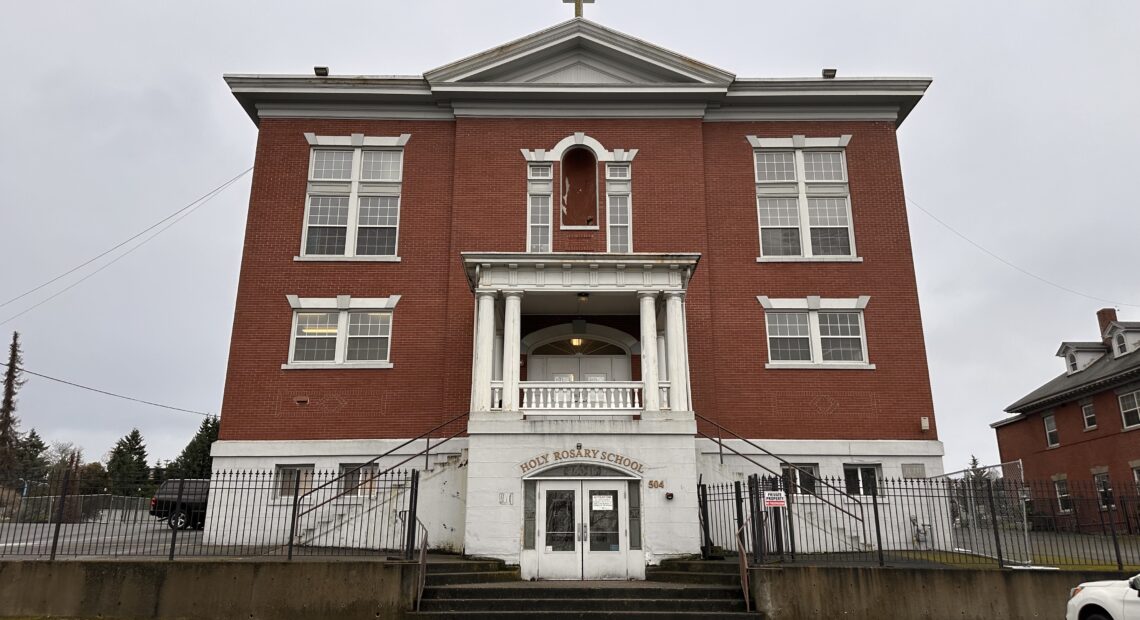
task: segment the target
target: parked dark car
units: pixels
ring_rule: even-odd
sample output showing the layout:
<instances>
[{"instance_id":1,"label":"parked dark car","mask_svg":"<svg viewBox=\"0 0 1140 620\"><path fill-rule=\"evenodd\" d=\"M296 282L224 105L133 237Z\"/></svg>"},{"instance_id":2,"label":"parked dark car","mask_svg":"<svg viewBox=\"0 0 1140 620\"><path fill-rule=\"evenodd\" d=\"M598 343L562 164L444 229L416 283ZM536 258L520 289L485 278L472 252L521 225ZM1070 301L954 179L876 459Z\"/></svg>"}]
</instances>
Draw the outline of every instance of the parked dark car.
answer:
<instances>
[{"instance_id":1,"label":"parked dark car","mask_svg":"<svg viewBox=\"0 0 1140 620\"><path fill-rule=\"evenodd\" d=\"M156 518L166 520L171 529L185 529L189 527L200 529L204 526L209 488L209 479L172 479L162 483L151 500L149 513ZM179 502L179 488L181 484L181 498Z\"/></svg>"}]
</instances>

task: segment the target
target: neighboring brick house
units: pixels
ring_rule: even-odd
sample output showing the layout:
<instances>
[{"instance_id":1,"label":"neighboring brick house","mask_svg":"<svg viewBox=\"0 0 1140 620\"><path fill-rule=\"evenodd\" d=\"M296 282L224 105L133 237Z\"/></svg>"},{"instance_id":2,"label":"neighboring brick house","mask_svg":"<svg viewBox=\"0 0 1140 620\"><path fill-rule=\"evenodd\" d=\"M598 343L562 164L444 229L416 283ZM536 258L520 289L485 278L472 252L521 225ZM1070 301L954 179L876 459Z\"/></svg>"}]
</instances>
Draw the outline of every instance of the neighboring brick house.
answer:
<instances>
[{"instance_id":1,"label":"neighboring brick house","mask_svg":"<svg viewBox=\"0 0 1140 620\"><path fill-rule=\"evenodd\" d=\"M1015 416L994 423L1002 462L1021 461L1026 480L1052 484L1048 500L1035 498L1035 511L1063 521L1070 521L1084 528L1101 528L1111 513L1113 522L1125 524L1129 531L1140 531L1140 344L1140 322L1118 321L1115 309L1103 309L1097 312L1100 340L1085 342L1062 342L1056 355L1062 359L1066 371L1004 409Z\"/></svg>"},{"instance_id":2,"label":"neighboring brick house","mask_svg":"<svg viewBox=\"0 0 1140 620\"><path fill-rule=\"evenodd\" d=\"M260 129L219 439L213 450L216 468L334 469L365 461L463 414L469 416L432 436L465 430L428 459L433 542L522 564L524 576L641 577L646 562L697 551L696 480L735 480L758 469L696 434L717 434L709 419L822 476L844 479L849 492L861 495L880 476L932 476L942 473L895 132L931 83L924 78L805 78L745 79L580 18L417 76L229 75L226 83ZM586 493L614 511L625 528L613 543L627 563L560 565L551 554L574 542L553 537L535 545L556 494L582 505ZM778 462L737 441L735 448L777 469ZM421 438L397 453L413 454L427 446Z\"/></svg>"}]
</instances>

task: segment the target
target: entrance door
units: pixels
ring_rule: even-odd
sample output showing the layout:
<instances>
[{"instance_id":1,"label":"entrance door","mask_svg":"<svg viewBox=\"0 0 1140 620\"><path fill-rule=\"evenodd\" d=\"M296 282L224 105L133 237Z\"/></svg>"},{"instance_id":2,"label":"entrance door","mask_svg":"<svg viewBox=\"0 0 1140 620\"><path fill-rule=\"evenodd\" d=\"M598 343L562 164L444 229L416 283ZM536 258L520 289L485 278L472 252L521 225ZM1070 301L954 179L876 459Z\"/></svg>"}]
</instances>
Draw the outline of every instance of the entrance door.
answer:
<instances>
[{"instance_id":1,"label":"entrance door","mask_svg":"<svg viewBox=\"0 0 1140 620\"><path fill-rule=\"evenodd\" d=\"M538 487L538 538L540 542L538 568L538 578L556 580L579 579L593 580L606 579L625 579L627 575L626 552L628 548L628 529L627 482L614 480L571 480L567 481L540 481Z\"/></svg>"}]
</instances>

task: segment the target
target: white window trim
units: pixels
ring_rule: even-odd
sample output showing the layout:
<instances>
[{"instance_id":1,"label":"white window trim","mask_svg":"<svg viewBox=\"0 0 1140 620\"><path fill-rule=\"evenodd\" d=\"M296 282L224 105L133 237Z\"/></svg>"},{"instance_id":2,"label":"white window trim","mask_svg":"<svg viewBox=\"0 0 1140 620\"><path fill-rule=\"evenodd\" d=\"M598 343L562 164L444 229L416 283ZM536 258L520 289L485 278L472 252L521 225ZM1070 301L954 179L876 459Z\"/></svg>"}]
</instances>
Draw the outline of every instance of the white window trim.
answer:
<instances>
[{"instance_id":1,"label":"white window trim","mask_svg":"<svg viewBox=\"0 0 1140 620\"><path fill-rule=\"evenodd\" d=\"M1057 500L1058 512L1061 514L1068 514L1072 512L1072 497L1067 484L1067 479L1057 479L1053 481L1055 499ZM1066 487L1064 497L1068 498L1070 506L1067 510L1061 500L1062 496L1058 487L1058 483L1064 483Z\"/></svg>"},{"instance_id":2,"label":"white window trim","mask_svg":"<svg viewBox=\"0 0 1140 620\"><path fill-rule=\"evenodd\" d=\"M617 196L626 197L628 223L626 224L629 250L629 254L634 252L633 235L632 173L632 165L628 162L615 164L606 163L606 234L607 252L613 252L611 241L611 228L612 224L611 211L611 198ZM626 177L613 177L610 171L616 168L623 168L628 171ZM610 190L611 184L615 191Z\"/></svg>"},{"instance_id":3,"label":"white window trim","mask_svg":"<svg viewBox=\"0 0 1140 620\"><path fill-rule=\"evenodd\" d=\"M532 199L537 196L545 196L548 200L547 218L548 248L546 252L553 252L554 233L553 216L554 203L553 198L554 183L553 168L553 163L533 163L527 165L527 177L528 189L526 197L526 252L532 252L532 227L537 225L532 222ZM536 168L544 168L550 170L550 175L546 177L536 177L532 171ZM547 184L545 190L542 189L542 184Z\"/></svg>"},{"instance_id":4,"label":"white window trim","mask_svg":"<svg viewBox=\"0 0 1140 620\"><path fill-rule=\"evenodd\" d=\"M1084 430L1094 430L1097 428L1097 424L1095 420L1096 416L1096 411L1093 403L1087 403L1080 406L1082 417L1083 426ZM1087 424L1089 415L1085 410L1091 408L1094 421L1092 425Z\"/></svg>"},{"instance_id":5,"label":"white window trim","mask_svg":"<svg viewBox=\"0 0 1140 620\"><path fill-rule=\"evenodd\" d=\"M379 311L394 314L393 310L400 299L401 295L394 295L384 298L354 298L348 295L340 295L334 298L301 298L295 295L286 295L287 300L293 311L289 336L288 361L280 366L286 370L313 369L385 369L394 368L391 357L394 329L394 316L390 319L388 338L388 361L345 361L348 337L348 320L350 311ZM333 360L326 362L294 362L298 313L307 310L337 311L337 341Z\"/></svg>"},{"instance_id":6,"label":"white window trim","mask_svg":"<svg viewBox=\"0 0 1140 620\"><path fill-rule=\"evenodd\" d=\"M870 357L867 343L864 311L870 299L869 295L856 298L822 298L818 296L811 296L804 298L773 299L766 296L758 296L757 298L765 311L765 331L766 343L770 343L767 317L768 313L784 311L807 312L808 316L812 361L773 361L770 357L765 365L765 369L802 369L873 370L877 367L869 361ZM859 316L860 336L864 362L834 361L822 361L822 345L818 315L820 311L840 311L857 312Z\"/></svg>"},{"instance_id":7,"label":"white window trim","mask_svg":"<svg viewBox=\"0 0 1140 620\"><path fill-rule=\"evenodd\" d=\"M1056 421L1056 417L1054 413L1050 413L1042 416L1043 429L1045 434L1047 448L1055 448L1061 445L1059 430ZM1052 443L1050 436L1051 433L1057 435L1056 443ZM1052 420L1053 428L1051 432L1049 428L1048 420Z\"/></svg>"},{"instance_id":8,"label":"white window trim","mask_svg":"<svg viewBox=\"0 0 1140 620\"><path fill-rule=\"evenodd\" d=\"M598 172L598 164L602 161L599 153L588 147L581 147L591 153L594 158L595 192L595 225L567 225L563 223L562 202L564 183L566 179L564 162L565 152L559 162L559 175L556 193L559 197L559 215L558 230L579 231L592 231L602 229L597 221L600 209L599 204L599 195L603 190Z\"/></svg>"},{"instance_id":9,"label":"white window trim","mask_svg":"<svg viewBox=\"0 0 1140 620\"><path fill-rule=\"evenodd\" d=\"M1123 399L1125 396L1134 395L1138 406L1136 410L1138 418L1140 418L1140 390L1133 391L1118 395L1118 403L1121 415L1122 426L1124 430L1129 430L1137 428L1140 428L1140 423L1129 425L1125 415L1125 409Z\"/></svg>"},{"instance_id":10,"label":"white window trim","mask_svg":"<svg viewBox=\"0 0 1140 620\"><path fill-rule=\"evenodd\" d=\"M759 263L811 262L864 262L858 253L854 231L854 221L850 197L848 167L846 157L846 148L851 138L850 134L834 138L807 138L801 134L787 138L759 138L749 134L747 138L753 149L753 170L756 187L757 242L760 254L755 261ZM847 227L851 253L847 255L814 255L811 240L809 197L827 197L836 198L840 196L811 195L807 188L812 185L842 185L845 189L843 196L846 208L848 223ZM761 200L768 198L792 198L791 194L784 195L760 193L761 186L790 186L794 184L796 188L796 202L799 221L800 255L763 256L762 231L759 214ZM812 150L840 151L843 179L834 181L807 181L803 152ZM795 181L761 181L757 167L757 155L764 150L775 152L789 152L793 153L796 176Z\"/></svg>"},{"instance_id":11,"label":"white window trim","mask_svg":"<svg viewBox=\"0 0 1140 620\"><path fill-rule=\"evenodd\" d=\"M311 145L300 250L294 261L299 262L402 262L399 256L400 224L402 212L402 190L404 166L404 146L410 140L411 134L402 134L397 137L367 136L357 133L346 136L318 136L312 133L304 133L305 139ZM386 196L397 198L394 248L392 255L356 255L356 243L359 226L359 204L361 184L388 185L388 188L368 192L366 196ZM332 186L348 186L348 208L345 245L345 255L307 255L307 243L311 198L315 196L345 196L345 191L332 189ZM361 178L362 154L366 150L383 150L401 152L399 175L394 179L365 181ZM314 179L315 152L322 150L344 150L351 149L353 154L349 180Z\"/></svg>"},{"instance_id":12,"label":"white window trim","mask_svg":"<svg viewBox=\"0 0 1140 620\"><path fill-rule=\"evenodd\" d=\"M844 490L846 493L846 474L848 469L859 469L859 486L860 493L853 496L858 497L871 497L865 493L861 469L868 468L874 469L876 490L876 496L882 499L883 495L881 487L883 480L882 463L843 463L842 467Z\"/></svg>"}]
</instances>

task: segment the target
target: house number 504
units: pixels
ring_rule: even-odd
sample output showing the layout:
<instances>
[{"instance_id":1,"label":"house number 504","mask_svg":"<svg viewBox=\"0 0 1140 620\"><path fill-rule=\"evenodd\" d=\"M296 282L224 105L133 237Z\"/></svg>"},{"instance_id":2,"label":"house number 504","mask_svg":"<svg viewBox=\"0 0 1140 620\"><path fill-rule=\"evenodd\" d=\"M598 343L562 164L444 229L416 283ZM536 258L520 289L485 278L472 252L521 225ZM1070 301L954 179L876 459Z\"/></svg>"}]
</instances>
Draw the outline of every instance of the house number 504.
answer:
<instances>
[{"instance_id":1,"label":"house number 504","mask_svg":"<svg viewBox=\"0 0 1140 620\"><path fill-rule=\"evenodd\" d=\"M647 482L650 489L660 488L664 488L664 481L660 480L651 480Z\"/></svg>"}]
</instances>

